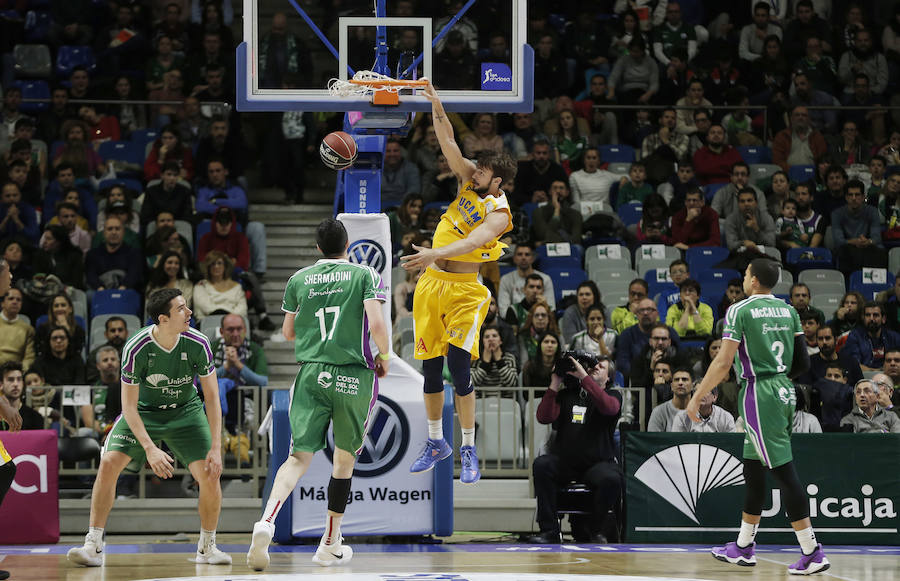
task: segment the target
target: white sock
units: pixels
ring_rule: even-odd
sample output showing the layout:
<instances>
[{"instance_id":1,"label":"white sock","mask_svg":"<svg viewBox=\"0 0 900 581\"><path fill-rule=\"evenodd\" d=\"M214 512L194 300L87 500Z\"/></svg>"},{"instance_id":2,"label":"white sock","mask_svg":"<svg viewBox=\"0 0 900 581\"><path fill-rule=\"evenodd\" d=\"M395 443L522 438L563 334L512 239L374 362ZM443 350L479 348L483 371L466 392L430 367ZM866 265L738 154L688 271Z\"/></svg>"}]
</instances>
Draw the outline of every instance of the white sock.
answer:
<instances>
[{"instance_id":1,"label":"white sock","mask_svg":"<svg viewBox=\"0 0 900 581\"><path fill-rule=\"evenodd\" d=\"M475 427L467 429L465 428L461 428L462 440L461 446L469 446L474 447L475 443Z\"/></svg>"},{"instance_id":2,"label":"white sock","mask_svg":"<svg viewBox=\"0 0 900 581\"><path fill-rule=\"evenodd\" d=\"M215 530L210 531L205 529L201 528L200 537L198 544L198 551L202 551L208 547L215 544L215 537L216 533Z\"/></svg>"},{"instance_id":3,"label":"white sock","mask_svg":"<svg viewBox=\"0 0 900 581\"><path fill-rule=\"evenodd\" d=\"M341 536L340 527L343 516L342 514L338 516L326 515L326 521L325 532L322 539L322 544L330 546L330 545L339 544L341 540Z\"/></svg>"},{"instance_id":4,"label":"white sock","mask_svg":"<svg viewBox=\"0 0 900 581\"><path fill-rule=\"evenodd\" d=\"M428 436L430 439L437 440L443 439L443 434L442 419L432 420L427 420L428 424Z\"/></svg>"},{"instance_id":5,"label":"white sock","mask_svg":"<svg viewBox=\"0 0 900 581\"><path fill-rule=\"evenodd\" d=\"M759 524L752 524L742 520L741 522L740 531L737 540L738 547L745 548L753 543Z\"/></svg>"},{"instance_id":6,"label":"white sock","mask_svg":"<svg viewBox=\"0 0 900 581\"><path fill-rule=\"evenodd\" d=\"M273 524L280 510L283 505L283 501L276 499L270 497L267 503L261 520Z\"/></svg>"},{"instance_id":7,"label":"white sock","mask_svg":"<svg viewBox=\"0 0 900 581\"><path fill-rule=\"evenodd\" d=\"M812 553L816 550L817 542L812 526L801 530L795 530L795 534L800 545L804 555L808 555Z\"/></svg>"},{"instance_id":8,"label":"white sock","mask_svg":"<svg viewBox=\"0 0 900 581\"><path fill-rule=\"evenodd\" d=\"M104 528L100 527L89 527L88 536L93 540L96 545L102 549L104 542Z\"/></svg>"}]
</instances>

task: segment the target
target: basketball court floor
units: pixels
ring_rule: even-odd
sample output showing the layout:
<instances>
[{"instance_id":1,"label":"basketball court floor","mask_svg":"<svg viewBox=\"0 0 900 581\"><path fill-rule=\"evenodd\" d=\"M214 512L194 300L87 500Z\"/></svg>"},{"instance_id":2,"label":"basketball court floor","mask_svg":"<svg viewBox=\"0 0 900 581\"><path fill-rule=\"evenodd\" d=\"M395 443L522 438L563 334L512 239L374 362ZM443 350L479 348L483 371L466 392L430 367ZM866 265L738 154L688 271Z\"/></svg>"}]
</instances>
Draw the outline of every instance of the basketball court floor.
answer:
<instances>
[{"instance_id":1,"label":"basketball court floor","mask_svg":"<svg viewBox=\"0 0 900 581\"><path fill-rule=\"evenodd\" d=\"M14 581L78 581L187 580L222 581L230 580L289 581L316 578L346 581L398 581L406 579L464 581L574 581L585 580L612 581L709 580L764 580L796 578L787 574L786 567L797 559L797 546L765 546L757 550L758 565L750 569L718 562L709 555L709 547L697 545L575 545L545 546L490 542L452 542L441 544L353 544L354 556L349 566L324 569L310 562L315 547L311 545L285 546L274 545L271 550L272 564L264 573L255 573L246 567L247 535L228 534L219 536L219 547L233 556L233 566L198 565L192 562L197 544L185 540L173 542L130 537L108 541L105 568L70 567L65 557L67 550L77 542L74 538L56 545L0 547L0 569L10 570ZM826 548L832 567L816 578L850 581L900 581L900 547L830 546Z\"/></svg>"}]
</instances>

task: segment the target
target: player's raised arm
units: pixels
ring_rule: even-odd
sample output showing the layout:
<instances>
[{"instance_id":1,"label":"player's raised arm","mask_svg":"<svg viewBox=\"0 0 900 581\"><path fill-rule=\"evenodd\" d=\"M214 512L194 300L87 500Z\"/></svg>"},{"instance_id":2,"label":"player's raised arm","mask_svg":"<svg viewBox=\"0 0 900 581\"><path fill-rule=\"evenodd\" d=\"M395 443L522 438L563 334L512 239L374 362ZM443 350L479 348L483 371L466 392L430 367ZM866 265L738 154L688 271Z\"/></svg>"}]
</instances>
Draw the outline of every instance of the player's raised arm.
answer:
<instances>
[{"instance_id":1,"label":"player's raised arm","mask_svg":"<svg viewBox=\"0 0 900 581\"><path fill-rule=\"evenodd\" d=\"M475 164L463 156L455 139L452 125L445 111L435 88L429 79L427 87L423 91L424 96L429 99L432 105L433 124L436 136L440 145L442 152L447 160L448 164L461 183L464 183L470 179L476 168Z\"/></svg>"}]
</instances>

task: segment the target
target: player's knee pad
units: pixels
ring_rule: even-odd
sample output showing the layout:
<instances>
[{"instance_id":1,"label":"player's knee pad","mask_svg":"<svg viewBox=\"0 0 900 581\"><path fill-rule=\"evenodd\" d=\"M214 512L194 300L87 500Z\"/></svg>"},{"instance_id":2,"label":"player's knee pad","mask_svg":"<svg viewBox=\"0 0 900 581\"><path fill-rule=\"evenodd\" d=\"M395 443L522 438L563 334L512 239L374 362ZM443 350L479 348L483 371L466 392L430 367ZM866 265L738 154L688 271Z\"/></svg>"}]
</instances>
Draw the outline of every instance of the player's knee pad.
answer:
<instances>
[{"instance_id":1,"label":"player's knee pad","mask_svg":"<svg viewBox=\"0 0 900 581\"><path fill-rule=\"evenodd\" d=\"M345 511L349 496L351 485L351 478L339 479L331 477L328 487L328 510L342 515Z\"/></svg>"},{"instance_id":2,"label":"player's knee pad","mask_svg":"<svg viewBox=\"0 0 900 581\"><path fill-rule=\"evenodd\" d=\"M766 485L765 480L765 474L766 470L762 463L757 460L745 460L743 466L743 473L745 481L745 494L743 511L752 515L761 515L765 498Z\"/></svg>"},{"instance_id":3,"label":"player's knee pad","mask_svg":"<svg viewBox=\"0 0 900 581\"><path fill-rule=\"evenodd\" d=\"M471 353L453 345L450 345L448 350L447 359L448 367L454 384L456 395L463 396L470 394L474 389L471 382Z\"/></svg>"},{"instance_id":4,"label":"player's knee pad","mask_svg":"<svg viewBox=\"0 0 900 581\"><path fill-rule=\"evenodd\" d=\"M795 467L792 461L771 470L773 475L781 491L785 509L791 522L795 522L803 519L809 517L809 511L808 498L804 489L799 480Z\"/></svg>"},{"instance_id":5,"label":"player's knee pad","mask_svg":"<svg viewBox=\"0 0 900 581\"><path fill-rule=\"evenodd\" d=\"M424 390L425 393L442 393L444 388L443 377L443 362L444 358L439 356L431 359L423 360Z\"/></svg>"}]
</instances>

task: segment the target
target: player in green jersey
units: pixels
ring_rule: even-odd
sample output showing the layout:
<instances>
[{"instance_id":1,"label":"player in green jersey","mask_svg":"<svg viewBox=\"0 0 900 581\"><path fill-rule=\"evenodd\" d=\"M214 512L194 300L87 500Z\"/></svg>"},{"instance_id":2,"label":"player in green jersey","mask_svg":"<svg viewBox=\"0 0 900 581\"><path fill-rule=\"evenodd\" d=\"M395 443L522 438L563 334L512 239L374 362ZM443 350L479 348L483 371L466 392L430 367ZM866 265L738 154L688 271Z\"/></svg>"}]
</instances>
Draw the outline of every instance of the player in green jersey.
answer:
<instances>
[{"instance_id":1,"label":"player in green jersey","mask_svg":"<svg viewBox=\"0 0 900 581\"><path fill-rule=\"evenodd\" d=\"M83 546L68 551L68 561L85 566L103 565L104 528L115 497L116 482L120 473L133 461L143 464L145 458L158 478L170 478L173 474L173 458L157 446L163 440L182 465L186 465L199 485L199 507L201 530L196 557L196 563L223 565L231 563L231 557L215 547L215 535L222 497L219 479L222 472L221 436L221 409L213 357L207 338L189 326L191 314L179 289L162 289L149 296L148 312L155 324L142 329L124 345L122 355L122 414L115 422L106 439L92 493L89 529ZM198 375L205 401L200 400L193 381Z\"/></svg>"},{"instance_id":2,"label":"player in green jersey","mask_svg":"<svg viewBox=\"0 0 900 581\"><path fill-rule=\"evenodd\" d=\"M347 504L355 461L361 449L369 415L378 393L377 378L387 374L390 351L387 329L382 310L386 295L379 274L371 267L350 263L347 258L348 236L342 223L329 217L318 225L316 235L317 245L324 258L296 272L287 282L282 309L286 313L283 325L283 336L295 342L295 356L301 366L294 384L289 414L293 441L292 452L278 471L261 520L254 525L247 563L253 570L264 570L269 564L268 547L274 534L274 521L283 504L308 468L315 452L324 448L329 423L333 424L334 441L333 468L328 487L328 507L324 534L312 561L323 566L347 563L352 558L353 550L342 542L340 525ZM373 356L369 337L374 341L378 355Z\"/></svg>"},{"instance_id":3,"label":"player in green jersey","mask_svg":"<svg viewBox=\"0 0 900 581\"><path fill-rule=\"evenodd\" d=\"M802 375L810 366L802 327L796 310L770 293L779 280L779 265L769 259L754 259L746 269L743 286L748 298L731 306L726 313L722 345L686 409L688 417L699 423L700 400L727 377L732 362L741 381L740 412L745 424L743 473L746 487L741 526L737 540L712 549L713 556L719 560L745 566L756 565L754 540L761 517L766 489L766 470L770 472L779 486L786 510L802 550L801 559L787 568L790 574L807 575L827 570L830 566L821 545L817 541L810 521L808 499L793 464L790 440L796 397L791 377Z\"/></svg>"}]
</instances>

